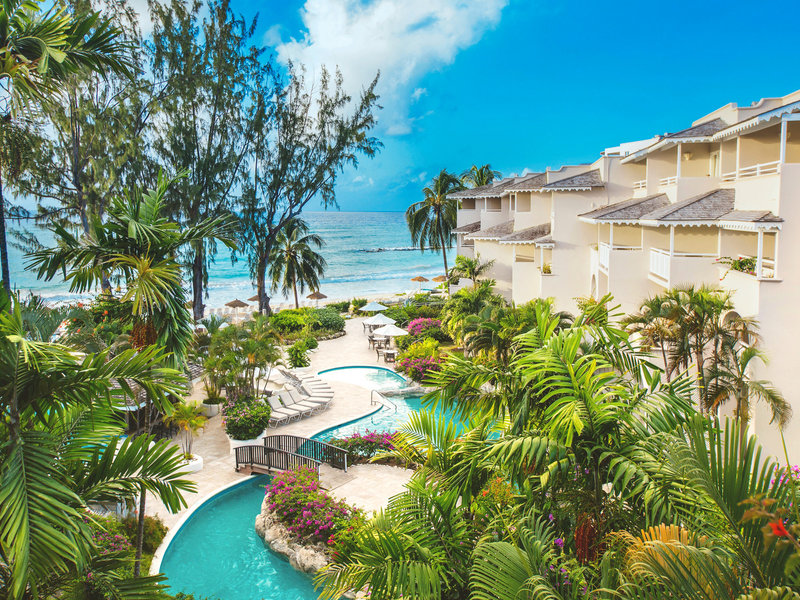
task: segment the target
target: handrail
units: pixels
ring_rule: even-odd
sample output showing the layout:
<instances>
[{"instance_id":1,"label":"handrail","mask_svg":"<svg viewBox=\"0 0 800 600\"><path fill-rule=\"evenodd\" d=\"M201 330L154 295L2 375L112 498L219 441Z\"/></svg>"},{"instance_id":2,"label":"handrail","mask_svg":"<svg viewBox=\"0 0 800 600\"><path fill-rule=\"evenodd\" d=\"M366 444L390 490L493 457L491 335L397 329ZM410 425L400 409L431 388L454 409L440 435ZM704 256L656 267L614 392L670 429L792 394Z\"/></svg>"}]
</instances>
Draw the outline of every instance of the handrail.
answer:
<instances>
[{"instance_id":1,"label":"handrail","mask_svg":"<svg viewBox=\"0 0 800 600\"><path fill-rule=\"evenodd\" d=\"M328 463L333 467L347 471L347 460L348 452L342 448L313 439L286 434L266 436L263 441L264 448L277 450L307 457L316 461Z\"/></svg>"},{"instance_id":2,"label":"handrail","mask_svg":"<svg viewBox=\"0 0 800 600\"><path fill-rule=\"evenodd\" d=\"M780 161L772 161L765 163L761 163L739 168L733 171L721 174L721 181L733 181L737 179L772 174L780 173Z\"/></svg>"},{"instance_id":3,"label":"handrail","mask_svg":"<svg viewBox=\"0 0 800 600\"><path fill-rule=\"evenodd\" d=\"M378 390L374 389L371 392L370 401L370 405L380 404L384 404L384 407L388 402L389 407L394 409L395 412L397 412L398 408L396 404L390 400ZM373 400L376 393L383 402Z\"/></svg>"},{"instance_id":4,"label":"handrail","mask_svg":"<svg viewBox=\"0 0 800 600\"><path fill-rule=\"evenodd\" d=\"M634 190L641 189L646 189L647 185L647 179L637 181L633 182L633 188Z\"/></svg>"},{"instance_id":5,"label":"handrail","mask_svg":"<svg viewBox=\"0 0 800 600\"><path fill-rule=\"evenodd\" d=\"M276 469L287 470L301 466L309 467L318 473L321 462L310 457L274 448L269 448L258 444L235 447L235 458L236 464L235 469L237 473L242 465L258 465L270 470Z\"/></svg>"},{"instance_id":6,"label":"handrail","mask_svg":"<svg viewBox=\"0 0 800 600\"><path fill-rule=\"evenodd\" d=\"M677 183L677 176L670 176L672 177L667 177L659 179L659 184L660 186L664 186L673 185Z\"/></svg>"}]
</instances>

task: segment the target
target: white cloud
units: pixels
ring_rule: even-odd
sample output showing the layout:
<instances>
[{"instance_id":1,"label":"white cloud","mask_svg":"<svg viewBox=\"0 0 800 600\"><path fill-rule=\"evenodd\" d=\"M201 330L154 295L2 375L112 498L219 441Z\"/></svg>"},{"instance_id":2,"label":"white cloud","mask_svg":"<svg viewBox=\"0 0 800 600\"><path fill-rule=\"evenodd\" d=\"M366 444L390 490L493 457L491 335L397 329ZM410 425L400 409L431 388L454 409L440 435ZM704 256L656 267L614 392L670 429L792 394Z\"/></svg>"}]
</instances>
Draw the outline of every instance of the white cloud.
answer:
<instances>
[{"instance_id":1,"label":"white cloud","mask_svg":"<svg viewBox=\"0 0 800 600\"><path fill-rule=\"evenodd\" d=\"M496 25L508 0L369 0L306 0L301 15L305 29L303 37L276 44L277 58L284 63L292 61L306 66L310 75L318 73L320 66L339 67L351 93L355 94L380 71L381 77L378 90L384 110L380 116L388 135L403 135L410 132L413 124L408 115L410 104L426 93L427 89L414 86L426 73L452 63L459 51L476 43L486 30Z\"/></svg>"},{"instance_id":2,"label":"white cloud","mask_svg":"<svg viewBox=\"0 0 800 600\"><path fill-rule=\"evenodd\" d=\"M416 88L415 88L411 95L412 101L415 102L419 100L423 95L427 95L427 89L418 87Z\"/></svg>"}]
</instances>

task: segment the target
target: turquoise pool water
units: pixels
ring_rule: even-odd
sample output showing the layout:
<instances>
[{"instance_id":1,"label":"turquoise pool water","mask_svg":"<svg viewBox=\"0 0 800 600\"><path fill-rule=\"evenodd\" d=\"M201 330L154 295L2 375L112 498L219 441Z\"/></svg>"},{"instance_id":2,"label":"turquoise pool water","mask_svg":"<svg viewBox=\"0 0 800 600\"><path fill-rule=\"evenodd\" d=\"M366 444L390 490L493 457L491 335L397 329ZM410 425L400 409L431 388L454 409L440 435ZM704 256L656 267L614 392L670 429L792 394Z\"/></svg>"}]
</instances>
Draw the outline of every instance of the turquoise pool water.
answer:
<instances>
[{"instance_id":1,"label":"turquoise pool water","mask_svg":"<svg viewBox=\"0 0 800 600\"><path fill-rule=\"evenodd\" d=\"M402 389L408 385L404 377L390 369L380 367L358 366L356 367L343 367L326 370L318 373L321 378L326 380L343 382L361 386L371 390L374 389L381 391L394 390Z\"/></svg>"},{"instance_id":2,"label":"turquoise pool water","mask_svg":"<svg viewBox=\"0 0 800 600\"><path fill-rule=\"evenodd\" d=\"M315 600L318 596L309 577L297 571L286 561L266 548L254 530L254 521L259 512L264 495L264 487L269 480L267 476L258 476L220 493L200 507L180 529L166 550L160 569L169 577L170 593L193 593L196 599L205 598L225 600Z\"/></svg>"},{"instance_id":3,"label":"turquoise pool water","mask_svg":"<svg viewBox=\"0 0 800 600\"><path fill-rule=\"evenodd\" d=\"M314 439L325 441L335 438L346 437L355 433L364 433L368 431L396 431L408 418L411 413L422 409L422 399L418 396L403 397L391 396L387 398L397 409L384 406L370 415L325 430L314 435ZM402 389L408 385L403 377L391 370L380 367L344 367L320 372L319 376L324 379L346 382L367 388L383 391ZM438 418L454 420L450 411L438 411Z\"/></svg>"}]
</instances>

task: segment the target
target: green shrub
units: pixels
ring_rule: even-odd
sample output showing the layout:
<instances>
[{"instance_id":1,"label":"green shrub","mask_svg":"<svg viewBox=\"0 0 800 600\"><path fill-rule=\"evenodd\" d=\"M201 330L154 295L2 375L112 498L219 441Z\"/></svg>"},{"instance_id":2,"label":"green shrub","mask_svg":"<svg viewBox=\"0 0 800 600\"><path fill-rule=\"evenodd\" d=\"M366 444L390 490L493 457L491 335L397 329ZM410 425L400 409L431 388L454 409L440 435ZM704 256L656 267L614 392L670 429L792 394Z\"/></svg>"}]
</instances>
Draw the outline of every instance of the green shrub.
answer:
<instances>
[{"instance_id":1,"label":"green shrub","mask_svg":"<svg viewBox=\"0 0 800 600\"><path fill-rule=\"evenodd\" d=\"M313 329L323 329L336 332L344 330L345 324L345 319L337 312L329 308L314 309L310 314L310 319L313 324Z\"/></svg>"},{"instance_id":2,"label":"green shrub","mask_svg":"<svg viewBox=\"0 0 800 600\"><path fill-rule=\"evenodd\" d=\"M168 530L166 526L159 517L146 516L144 522L143 552L152 555L161 544ZM131 543L135 546L138 528L138 519L132 516L124 518L121 522L122 528Z\"/></svg>"},{"instance_id":3,"label":"green shrub","mask_svg":"<svg viewBox=\"0 0 800 600\"><path fill-rule=\"evenodd\" d=\"M350 300L345 301L328 303L325 308L333 310L339 313L343 313L348 312L350 305Z\"/></svg>"},{"instance_id":4,"label":"green shrub","mask_svg":"<svg viewBox=\"0 0 800 600\"><path fill-rule=\"evenodd\" d=\"M101 555L118 552L128 553L132 554L134 550L133 541L129 537L120 520L112 516L103 516L92 514L88 514L84 517L84 521L89 524L93 540L98 550Z\"/></svg>"},{"instance_id":5,"label":"green shrub","mask_svg":"<svg viewBox=\"0 0 800 600\"><path fill-rule=\"evenodd\" d=\"M396 325L400 327L404 327L408 323L410 319L408 313L404 307L398 306L393 306L382 312L384 315L396 321Z\"/></svg>"},{"instance_id":6,"label":"green shrub","mask_svg":"<svg viewBox=\"0 0 800 600\"><path fill-rule=\"evenodd\" d=\"M357 312L360 308L364 306L368 303L367 299L363 298L353 298L351 302L351 305L354 312Z\"/></svg>"},{"instance_id":7,"label":"green shrub","mask_svg":"<svg viewBox=\"0 0 800 600\"><path fill-rule=\"evenodd\" d=\"M298 310L285 310L270 316L270 324L280 333L290 333L300 331L306 324L306 316Z\"/></svg>"},{"instance_id":8,"label":"green shrub","mask_svg":"<svg viewBox=\"0 0 800 600\"><path fill-rule=\"evenodd\" d=\"M235 440L251 440L260 435L268 426L271 413L270 407L265 403L249 398L241 397L236 402L230 401L222 407L224 425L227 434Z\"/></svg>"},{"instance_id":9,"label":"green shrub","mask_svg":"<svg viewBox=\"0 0 800 600\"><path fill-rule=\"evenodd\" d=\"M411 343L404 351L402 351L398 357L398 361L404 358L438 358L440 355L439 346L439 342L431 337Z\"/></svg>"},{"instance_id":10,"label":"green shrub","mask_svg":"<svg viewBox=\"0 0 800 600\"><path fill-rule=\"evenodd\" d=\"M316 338L312 336L308 336L310 337L305 338L304 343L307 349L309 350L316 349L318 346L318 342Z\"/></svg>"},{"instance_id":11,"label":"green shrub","mask_svg":"<svg viewBox=\"0 0 800 600\"><path fill-rule=\"evenodd\" d=\"M287 349L288 358L290 365L293 368L307 367L310 363L307 354L307 348L304 340L299 340Z\"/></svg>"},{"instance_id":12,"label":"green shrub","mask_svg":"<svg viewBox=\"0 0 800 600\"><path fill-rule=\"evenodd\" d=\"M438 303L436 304L418 305L412 304L405 307L405 310L409 321L419 318L439 318L441 314L443 303Z\"/></svg>"}]
</instances>

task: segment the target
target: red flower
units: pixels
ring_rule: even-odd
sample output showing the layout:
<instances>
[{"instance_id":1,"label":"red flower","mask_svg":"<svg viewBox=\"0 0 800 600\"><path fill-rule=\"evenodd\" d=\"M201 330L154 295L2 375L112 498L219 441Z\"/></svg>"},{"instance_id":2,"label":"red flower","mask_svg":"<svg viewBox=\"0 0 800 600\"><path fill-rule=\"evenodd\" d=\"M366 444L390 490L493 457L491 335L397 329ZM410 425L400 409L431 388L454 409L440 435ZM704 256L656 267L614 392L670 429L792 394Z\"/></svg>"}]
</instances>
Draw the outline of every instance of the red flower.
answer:
<instances>
[{"instance_id":1,"label":"red flower","mask_svg":"<svg viewBox=\"0 0 800 600\"><path fill-rule=\"evenodd\" d=\"M787 537L789 534L781 520L774 522L770 522L769 525L774 535L780 537Z\"/></svg>"}]
</instances>

